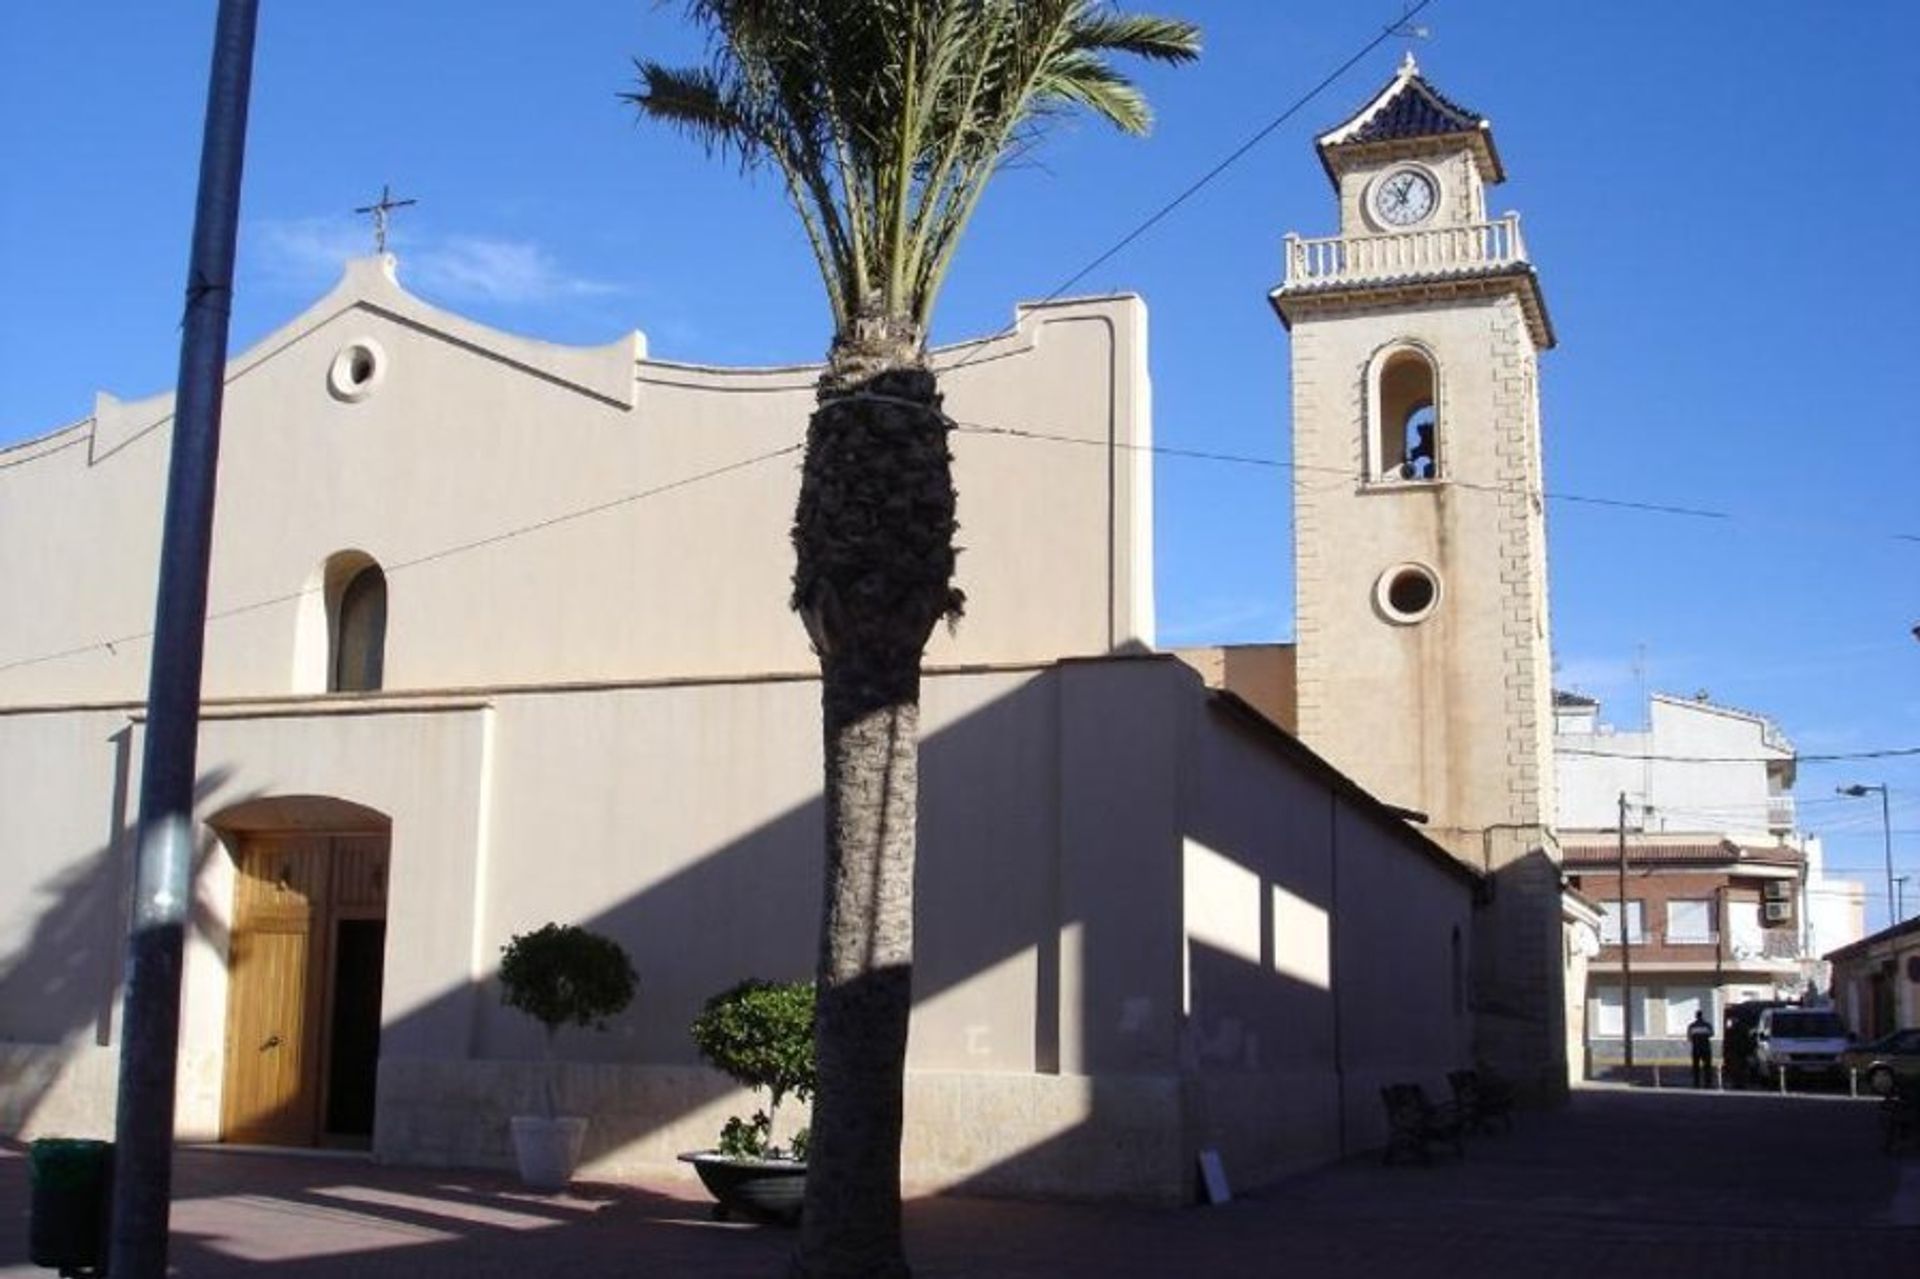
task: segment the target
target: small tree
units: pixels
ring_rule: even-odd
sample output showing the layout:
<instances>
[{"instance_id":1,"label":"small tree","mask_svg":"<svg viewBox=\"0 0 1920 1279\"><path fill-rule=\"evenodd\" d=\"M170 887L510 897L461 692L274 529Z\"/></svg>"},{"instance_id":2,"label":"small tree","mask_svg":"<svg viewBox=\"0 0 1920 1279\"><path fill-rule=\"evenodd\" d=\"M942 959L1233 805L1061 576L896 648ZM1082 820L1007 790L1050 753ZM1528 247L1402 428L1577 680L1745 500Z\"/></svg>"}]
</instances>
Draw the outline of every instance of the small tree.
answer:
<instances>
[{"instance_id":1,"label":"small tree","mask_svg":"<svg viewBox=\"0 0 1920 1279\"><path fill-rule=\"evenodd\" d=\"M726 1122L718 1148L720 1153L738 1158L783 1158L789 1153L770 1143L778 1108L788 1094L804 1101L812 1096L816 1082L813 1030L815 992L812 982L775 983L751 978L710 998L689 1028L697 1049L709 1063L746 1087L769 1092L770 1106L747 1120L735 1115ZM805 1160L808 1132L802 1128L792 1139L790 1156Z\"/></svg>"},{"instance_id":2,"label":"small tree","mask_svg":"<svg viewBox=\"0 0 1920 1279\"><path fill-rule=\"evenodd\" d=\"M550 1119L556 1113L554 1047L558 1032L567 1024L605 1029L605 1019L624 1010L634 997L637 976L624 949L610 938L573 925L550 923L531 933L514 935L502 949L499 970L503 1003L527 1013L544 1027L545 1113Z\"/></svg>"}]
</instances>

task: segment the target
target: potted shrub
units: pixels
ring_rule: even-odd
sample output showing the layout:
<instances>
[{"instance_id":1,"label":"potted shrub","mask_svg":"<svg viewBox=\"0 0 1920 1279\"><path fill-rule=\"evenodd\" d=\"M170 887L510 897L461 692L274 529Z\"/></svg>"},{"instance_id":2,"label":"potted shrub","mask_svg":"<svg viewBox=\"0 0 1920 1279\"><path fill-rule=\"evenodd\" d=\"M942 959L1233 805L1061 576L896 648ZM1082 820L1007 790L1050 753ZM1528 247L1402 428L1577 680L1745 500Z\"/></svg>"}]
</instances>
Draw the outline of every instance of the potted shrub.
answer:
<instances>
[{"instance_id":1,"label":"potted shrub","mask_svg":"<svg viewBox=\"0 0 1920 1279\"><path fill-rule=\"evenodd\" d=\"M555 1041L561 1029L569 1024L605 1029L605 1019L627 1008L635 992L636 974L623 948L611 939L576 926L550 923L531 933L514 935L502 949L499 971L503 1002L528 1014L544 1027L543 1114L511 1117L510 1128L521 1178L531 1189L563 1190L572 1178L586 1130L586 1118L557 1115Z\"/></svg>"},{"instance_id":2,"label":"potted shrub","mask_svg":"<svg viewBox=\"0 0 1920 1279\"><path fill-rule=\"evenodd\" d=\"M799 1217L806 1172L807 1129L801 1128L780 1146L777 1123L781 1102L790 1096L803 1101L812 1097L816 1082L813 1033L814 987L811 982L777 983L752 978L710 998L690 1029L701 1057L739 1083L767 1094L768 1104L749 1119L734 1115L726 1121L715 1149L683 1155L718 1201L714 1215L723 1219L735 1210L748 1216L790 1224Z\"/></svg>"}]
</instances>

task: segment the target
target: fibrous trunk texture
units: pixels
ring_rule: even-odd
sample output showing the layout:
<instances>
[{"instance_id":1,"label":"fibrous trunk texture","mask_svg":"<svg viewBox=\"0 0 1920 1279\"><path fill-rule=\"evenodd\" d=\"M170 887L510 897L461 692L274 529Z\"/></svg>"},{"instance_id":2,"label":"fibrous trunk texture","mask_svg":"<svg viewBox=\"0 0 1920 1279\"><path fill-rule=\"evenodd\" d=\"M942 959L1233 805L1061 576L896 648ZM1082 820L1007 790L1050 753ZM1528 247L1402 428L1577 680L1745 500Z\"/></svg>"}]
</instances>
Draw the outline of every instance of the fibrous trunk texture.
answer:
<instances>
[{"instance_id":1,"label":"fibrous trunk texture","mask_svg":"<svg viewBox=\"0 0 1920 1279\"><path fill-rule=\"evenodd\" d=\"M957 614L961 600L952 586L955 520L947 429L930 372L908 367L885 372L849 389L824 391L810 427L794 540L797 554L794 600L819 654L822 672L826 860L816 1013L817 1087L813 1109L806 1204L793 1274L810 1279L889 1279L909 1273L901 1245L899 1177L904 1063L911 999L919 670L922 650L935 622Z\"/></svg>"}]
</instances>

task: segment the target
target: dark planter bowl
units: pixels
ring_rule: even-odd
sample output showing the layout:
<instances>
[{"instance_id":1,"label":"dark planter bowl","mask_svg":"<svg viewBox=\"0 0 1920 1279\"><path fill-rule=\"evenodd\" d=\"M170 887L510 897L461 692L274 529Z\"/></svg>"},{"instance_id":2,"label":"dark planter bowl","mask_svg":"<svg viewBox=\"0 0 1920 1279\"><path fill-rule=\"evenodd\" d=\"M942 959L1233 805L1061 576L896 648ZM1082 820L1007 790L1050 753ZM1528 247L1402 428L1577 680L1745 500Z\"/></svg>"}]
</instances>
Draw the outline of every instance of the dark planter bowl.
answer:
<instances>
[{"instance_id":1,"label":"dark planter bowl","mask_svg":"<svg viewBox=\"0 0 1920 1279\"><path fill-rule=\"evenodd\" d=\"M724 1221L734 1216L785 1226L797 1224L801 1214L807 1168L806 1163L784 1160L737 1159L711 1152L693 1152L678 1157L694 1166L703 1183L716 1200L714 1218Z\"/></svg>"}]
</instances>

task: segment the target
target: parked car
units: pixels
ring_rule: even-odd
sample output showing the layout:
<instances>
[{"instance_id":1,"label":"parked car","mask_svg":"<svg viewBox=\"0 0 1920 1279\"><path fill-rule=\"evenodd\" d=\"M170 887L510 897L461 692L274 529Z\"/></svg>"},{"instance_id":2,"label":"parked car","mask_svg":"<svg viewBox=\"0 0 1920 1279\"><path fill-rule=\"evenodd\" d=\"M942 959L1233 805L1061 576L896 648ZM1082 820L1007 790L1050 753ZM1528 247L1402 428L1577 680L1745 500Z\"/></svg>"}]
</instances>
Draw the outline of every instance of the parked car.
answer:
<instances>
[{"instance_id":1,"label":"parked car","mask_svg":"<svg viewBox=\"0 0 1920 1279\"><path fill-rule=\"evenodd\" d=\"M1725 1079L1729 1086L1742 1087L1763 1081L1755 1062L1755 1034L1761 1014L1769 1009L1795 1007L1790 1002L1782 1000L1748 1000L1730 1005L1724 1010L1722 1034L1722 1054Z\"/></svg>"},{"instance_id":2,"label":"parked car","mask_svg":"<svg viewBox=\"0 0 1920 1279\"><path fill-rule=\"evenodd\" d=\"M1852 1039L1839 1015L1832 1010L1797 1007L1763 1010L1755 1029L1755 1069L1772 1084L1784 1078L1812 1075L1832 1076L1841 1073L1840 1055L1852 1046Z\"/></svg>"},{"instance_id":3,"label":"parked car","mask_svg":"<svg viewBox=\"0 0 1920 1279\"><path fill-rule=\"evenodd\" d=\"M1893 1032L1875 1041L1849 1049L1840 1055L1842 1068L1854 1071L1870 1091L1884 1097L1893 1093L1897 1081L1920 1085L1920 1028L1905 1028Z\"/></svg>"}]
</instances>

